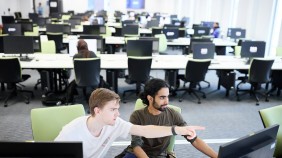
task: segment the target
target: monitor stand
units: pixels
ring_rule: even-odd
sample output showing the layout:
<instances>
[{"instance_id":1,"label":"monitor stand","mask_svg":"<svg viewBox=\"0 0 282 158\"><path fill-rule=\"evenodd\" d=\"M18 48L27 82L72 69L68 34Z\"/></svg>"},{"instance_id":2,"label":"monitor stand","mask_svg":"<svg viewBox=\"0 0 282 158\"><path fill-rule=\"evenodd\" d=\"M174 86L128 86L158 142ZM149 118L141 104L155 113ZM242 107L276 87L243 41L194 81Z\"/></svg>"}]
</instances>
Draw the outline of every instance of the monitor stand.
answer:
<instances>
[{"instance_id":1,"label":"monitor stand","mask_svg":"<svg viewBox=\"0 0 282 158\"><path fill-rule=\"evenodd\" d=\"M19 56L20 61L31 61L35 58L31 57L28 57L28 54L25 55L27 56L22 56L22 54L20 54L20 58Z\"/></svg>"},{"instance_id":2,"label":"monitor stand","mask_svg":"<svg viewBox=\"0 0 282 158\"><path fill-rule=\"evenodd\" d=\"M250 64L252 60L252 58L247 58L245 62L246 65L250 65Z\"/></svg>"}]
</instances>

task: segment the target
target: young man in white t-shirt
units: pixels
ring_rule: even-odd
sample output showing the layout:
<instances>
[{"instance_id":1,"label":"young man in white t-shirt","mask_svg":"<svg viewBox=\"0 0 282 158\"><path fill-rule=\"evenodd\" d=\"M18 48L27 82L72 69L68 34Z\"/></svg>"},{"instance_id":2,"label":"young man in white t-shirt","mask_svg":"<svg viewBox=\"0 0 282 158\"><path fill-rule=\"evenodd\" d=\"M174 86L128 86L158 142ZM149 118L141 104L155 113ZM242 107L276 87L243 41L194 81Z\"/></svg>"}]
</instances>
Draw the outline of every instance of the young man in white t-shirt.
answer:
<instances>
[{"instance_id":1,"label":"young man in white t-shirt","mask_svg":"<svg viewBox=\"0 0 282 158\"><path fill-rule=\"evenodd\" d=\"M104 157L111 145L115 140L116 138L121 137L126 138L129 134L141 136L149 138L153 138L166 136L179 134L180 135L189 135L188 137L192 139L197 136L195 130L203 130L203 127L195 126L186 126L182 127L176 126L160 126L148 125L146 126L134 125L129 122L125 121L119 117L119 103L120 99L119 95L112 91L104 88L99 88L92 92L89 101L90 113L92 114L89 116L83 116L76 119L72 121L64 127L60 133L56 138L55 141L83 141L83 158L97 158Z\"/></svg>"}]
</instances>

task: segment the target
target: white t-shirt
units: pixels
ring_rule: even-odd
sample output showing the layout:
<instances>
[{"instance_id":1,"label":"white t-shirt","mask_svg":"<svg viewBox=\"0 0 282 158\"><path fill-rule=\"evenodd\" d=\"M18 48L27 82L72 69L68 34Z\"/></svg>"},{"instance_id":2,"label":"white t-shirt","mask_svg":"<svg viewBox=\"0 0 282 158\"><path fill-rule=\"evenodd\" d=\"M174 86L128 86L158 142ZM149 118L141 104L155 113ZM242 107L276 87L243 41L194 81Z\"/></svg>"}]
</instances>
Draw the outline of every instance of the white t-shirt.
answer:
<instances>
[{"instance_id":1,"label":"white t-shirt","mask_svg":"<svg viewBox=\"0 0 282 158\"><path fill-rule=\"evenodd\" d=\"M62 130L59 134L55 139L55 141L82 141L83 143L83 157L86 158L100 158L104 157L113 142L119 137L125 138L129 135L130 129L133 125L129 122L127 122L120 118L119 117L117 118L114 126L109 126L111 125L104 126L99 137L94 137L90 132L87 127L86 123L89 116L84 116L77 118L69 123L70 124L65 125Z\"/></svg>"}]
</instances>

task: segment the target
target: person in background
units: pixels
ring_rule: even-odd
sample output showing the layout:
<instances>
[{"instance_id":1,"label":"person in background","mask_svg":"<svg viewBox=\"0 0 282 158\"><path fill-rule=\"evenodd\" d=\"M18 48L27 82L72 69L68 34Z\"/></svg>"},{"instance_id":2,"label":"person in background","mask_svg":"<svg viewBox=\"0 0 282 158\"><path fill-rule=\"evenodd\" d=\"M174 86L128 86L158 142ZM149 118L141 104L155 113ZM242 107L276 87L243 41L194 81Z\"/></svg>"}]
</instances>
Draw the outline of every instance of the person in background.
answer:
<instances>
[{"instance_id":1,"label":"person in background","mask_svg":"<svg viewBox=\"0 0 282 158\"><path fill-rule=\"evenodd\" d=\"M218 22L214 22L213 27L213 33L212 34L214 38L219 38L220 36L220 27Z\"/></svg>"},{"instance_id":2,"label":"person in background","mask_svg":"<svg viewBox=\"0 0 282 158\"><path fill-rule=\"evenodd\" d=\"M205 128L198 126L159 126L149 125L143 126L139 125L135 125L129 122L125 121L119 117L120 98L118 94L108 89L103 88L99 88L92 92L89 99L89 103L90 111L91 115L87 116L83 116L75 119L63 127L63 128L59 134L55 139L55 141L81 141L83 144L83 158L101 158L105 156L112 144L118 137L126 138L130 134L131 134L148 138L163 137L175 134L182 135L186 135L190 139L196 138L196 134L195 130L202 130Z\"/></svg>"},{"instance_id":3,"label":"person in background","mask_svg":"<svg viewBox=\"0 0 282 158\"><path fill-rule=\"evenodd\" d=\"M85 40L81 39L79 39L77 45L77 47L78 53L73 56L74 60L76 58L94 58L98 56L94 53L95 52L89 50L88 47L87 42Z\"/></svg>"},{"instance_id":4,"label":"person in background","mask_svg":"<svg viewBox=\"0 0 282 158\"><path fill-rule=\"evenodd\" d=\"M187 126L187 123L183 119L180 113L169 107L168 108L169 98L169 86L164 80L155 78L148 81L145 85L144 90L139 96L143 103L146 107L139 110L134 111L130 117L130 122L133 124L140 125L145 126L143 125L174 126ZM174 157L176 154L167 152L166 150L170 143L170 136L151 139L146 138L140 136L132 135L132 139L131 144L126 151L128 151L124 154L123 158L134 158L138 157L163 158ZM193 137L192 139L186 136L183 137L189 142L197 149L206 155L213 158L217 158L217 153L211 148L201 139L198 137ZM123 157L119 155L115 158Z\"/></svg>"},{"instance_id":5,"label":"person in background","mask_svg":"<svg viewBox=\"0 0 282 158\"><path fill-rule=\"evenodd\" d=\"M38 3L37 12L39 16L43 16L43 8L41 2Z\"/></svg>"}]
</instances>

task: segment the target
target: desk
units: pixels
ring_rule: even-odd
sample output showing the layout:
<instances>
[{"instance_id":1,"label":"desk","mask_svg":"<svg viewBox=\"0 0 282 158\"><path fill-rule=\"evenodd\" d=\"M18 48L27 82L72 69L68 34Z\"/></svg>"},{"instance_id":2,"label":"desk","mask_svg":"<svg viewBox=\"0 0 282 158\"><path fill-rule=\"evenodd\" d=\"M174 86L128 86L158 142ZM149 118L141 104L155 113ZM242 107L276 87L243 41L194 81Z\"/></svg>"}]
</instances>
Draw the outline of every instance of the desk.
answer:
<instances>
[{"instance_id":1,"label":"desk","mask_svg":"<svg viewBox=\"0 0 282 158\"><path fill-rule=\"evenodd\" d=\"M42 54L40 53L36 54L29 55L35 58L29 62L21 62L22 68L39 69L54 69L73 68L73 59L66 54ZM115 90L117 92L118 89L117 78L116 76L119 69L128 69L127 62L127 57L125 53L121 54L100 54L101 62L101 69L105 69L107 72L107 80ZM185 70L187 61L192 59L190 55L154 55L153 57L151 69L156 70L163 70L168 71L178 72L178 70ZM245 70L249 69L249 65L246 65L244 59L237 58L233 56L215 56L215 57L208 69L215 70L223 70L238 69ZM272 67L273 70L282 70L282 62L281 58L276 58L274 63Z\"/></svg>"}]
</instances>

